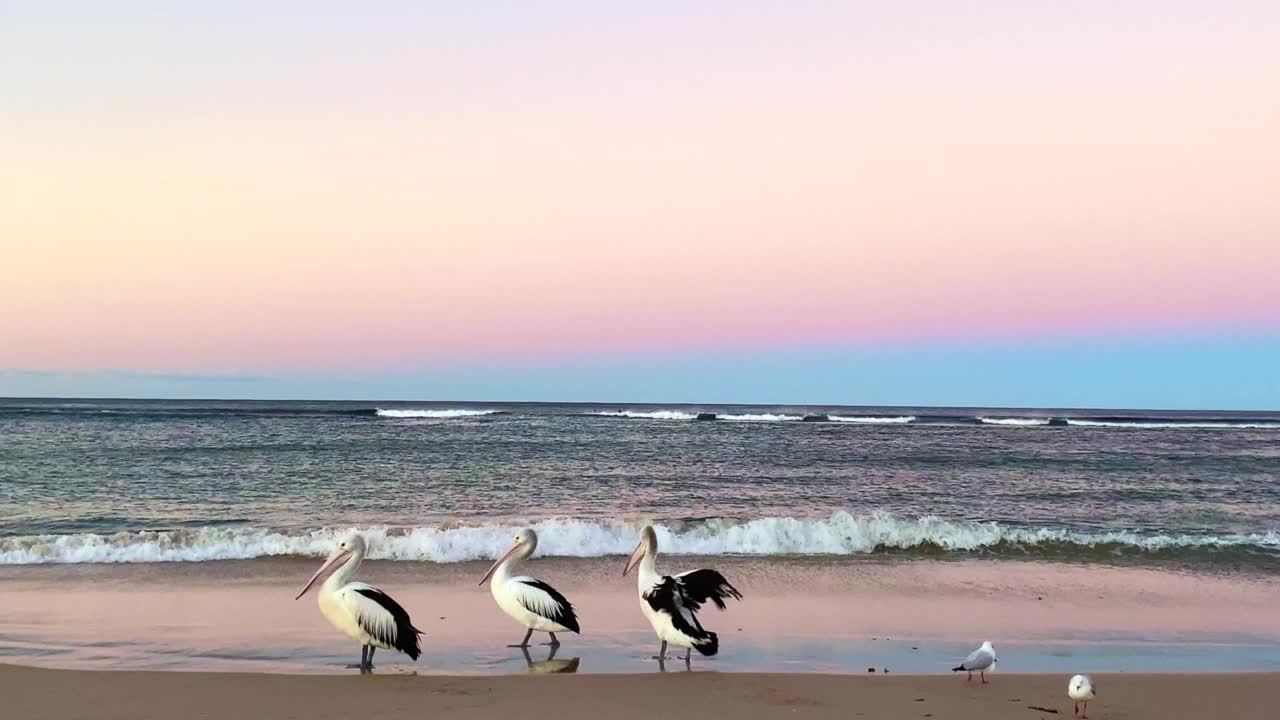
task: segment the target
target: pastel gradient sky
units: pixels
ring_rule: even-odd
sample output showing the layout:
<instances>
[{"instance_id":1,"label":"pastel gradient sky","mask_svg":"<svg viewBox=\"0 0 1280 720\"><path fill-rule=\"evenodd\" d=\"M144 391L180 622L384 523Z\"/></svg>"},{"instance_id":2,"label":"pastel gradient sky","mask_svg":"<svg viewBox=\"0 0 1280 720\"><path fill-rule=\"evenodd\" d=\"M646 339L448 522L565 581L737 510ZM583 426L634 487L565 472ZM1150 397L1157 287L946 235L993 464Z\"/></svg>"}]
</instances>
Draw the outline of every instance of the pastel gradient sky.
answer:
<instances>
[{"instance_id":1,"label":"pastel gradient sky","mask_svg":"<svg viewBox=\"0 0 1280 720\"><path fill-rule=\"evenodd\" d=\"M364 3L0 2L0 394L892 403L1280 408L1280 2L934 2ZM1010 368L1048 366L1054 370L1012 380Z\"/></svg>"}]
</instances>

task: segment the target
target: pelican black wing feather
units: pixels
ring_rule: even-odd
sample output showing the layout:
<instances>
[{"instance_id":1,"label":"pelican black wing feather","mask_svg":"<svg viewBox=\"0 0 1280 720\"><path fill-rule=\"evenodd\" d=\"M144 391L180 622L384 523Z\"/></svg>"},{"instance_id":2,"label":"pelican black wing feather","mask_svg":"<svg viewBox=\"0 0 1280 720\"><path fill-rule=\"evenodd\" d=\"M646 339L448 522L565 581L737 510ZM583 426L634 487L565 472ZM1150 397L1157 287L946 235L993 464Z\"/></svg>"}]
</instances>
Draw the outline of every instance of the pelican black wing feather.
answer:
<instances>
[{"instance_id":1,"label":"pelican black wing feather","mask_svg":"<svg viewBox=\"0 0 1280 720\"><path fill-rule=\"evenodd\" d=\"M716 633L704 629L696 617L697 604L691 602L684 594L677 577L663 576L659 582L643 593L642 597L654 611L664 613L670 617L674 629L695 640L694 646L702 655L712 656L718 652L718 637Z\"/></svg>"},{"instance_id":2,"label":"pelican black wing feather","mask_svg":"<svg viewBox=\"0 0 1280 720\"><path fill-rule=\"evenodd\" d=\"M722 610L726 609L725 599L742 599L741 593L735 588L717 571L709 569L701 569L673 576L678 588L690 609L696 610L709 600Z\"/></svg>"},{"instance_id":3,"label":"pelican black wing feather","mask_svg":"<svg viewBox=\"0 0 1280 720\"><path fill-rule=\"evenodd\" d=\"M378 604L392 616L395 625L377 622L368 617L357 617L357 621L368 634L383 643L404 653L415 661L421 655L419 638L423 633L412 625L409 615L394 599L379 590L372 588L356 588L354 591Z\"/></svg>"},{"instance_id":4,"label":"pelican black wing feather","mask_svg":"<svg viewBox=\"0 0 1280 720\"><path fill-rule=\"evenodd\" d=\"M647 591L642 596L654 611L666 613L671 616L675 629L693 638L702 638L706 633L694 614L697 606L690 606L684 602L676 579L671 576L663 576L660 581Z\"/></svg>"},{"instance_id":5,"label":"pelican black wing feather","mask_svg":"<svg viewBox=\"0 0 1280 720\"><path fill-rule=\"evenodd\" d=\"M543 605L531 606L525 602L523 597L519 598L521 603L527 610L559 624L580 635L579 623L571 603L560 593L551 586L539 580L520 578L518 582L546 593L552 602L550 606Z\"/></svg>"}]
</instances>

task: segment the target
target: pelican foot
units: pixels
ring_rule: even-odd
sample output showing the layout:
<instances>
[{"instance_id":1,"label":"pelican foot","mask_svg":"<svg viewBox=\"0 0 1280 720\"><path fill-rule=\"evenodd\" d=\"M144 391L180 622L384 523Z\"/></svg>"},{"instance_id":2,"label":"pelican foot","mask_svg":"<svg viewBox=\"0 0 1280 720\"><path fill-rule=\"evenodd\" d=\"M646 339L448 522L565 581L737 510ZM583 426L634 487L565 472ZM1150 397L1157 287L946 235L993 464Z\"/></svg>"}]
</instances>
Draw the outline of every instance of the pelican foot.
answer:
<instances>
[{"instance_id":1,"label":"pelican foot","mask_svg":"<svg viewBox=\"0 0 1280 720\"><path fill-rule=\"evenodd\" d=\"M519 648L526 649L530 646L527 642L522 644L510 644L505 647L512 648Z\"/></svg>"}]
</instances>

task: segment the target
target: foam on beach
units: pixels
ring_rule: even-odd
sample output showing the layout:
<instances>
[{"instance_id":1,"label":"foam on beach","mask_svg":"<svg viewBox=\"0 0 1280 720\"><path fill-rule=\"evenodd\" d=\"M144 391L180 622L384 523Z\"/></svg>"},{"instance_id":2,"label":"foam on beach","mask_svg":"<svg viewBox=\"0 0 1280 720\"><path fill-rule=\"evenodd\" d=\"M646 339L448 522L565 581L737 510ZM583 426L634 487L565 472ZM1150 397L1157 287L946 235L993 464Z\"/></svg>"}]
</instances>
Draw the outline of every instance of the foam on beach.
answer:
<instances>
[{"instance_id":1,"label":"foam on beach","mask_svg":"<svg viewBox=\"0 0 1280 720\"><path fill-rule=\"evenodd\" d=\"M1141 553L1223 552L1234 551L1271 556L1280 555L1280 534L1273 532L1244 534L1170 535L1116 531L1092 533L1051 528L1013 527L999 523L947 520L932 516L902 518L883 512L858 515L840 512L826 518L770 517L747 520L720 518L655 523L663 553L678 555L827 556L891 553L923 554L962 553L1017 557L1053 554L1086 558ZM325 556L346 533L357 529L371 541L371 559L449 563L495 558L508 544L518 524L498 523L471 526L375 527L337 527L292 531L247 527L206 527L177 530L0 537L0 564L192 562L282 556ZM596 520L555 518L531 523L539 535L540 556L591 557L628 554L634 547L642 522L626 520Z\"/></svg>"}]
</instances>

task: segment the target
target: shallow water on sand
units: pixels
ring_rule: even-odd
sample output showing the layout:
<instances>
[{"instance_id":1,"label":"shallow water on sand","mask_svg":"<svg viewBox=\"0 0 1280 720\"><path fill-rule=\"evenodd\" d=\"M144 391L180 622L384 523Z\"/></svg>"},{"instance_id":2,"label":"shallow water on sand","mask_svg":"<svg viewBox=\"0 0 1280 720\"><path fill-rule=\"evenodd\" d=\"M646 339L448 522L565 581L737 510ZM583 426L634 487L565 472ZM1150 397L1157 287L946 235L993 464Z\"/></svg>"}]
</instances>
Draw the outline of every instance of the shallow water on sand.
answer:
<instances>
[{"instance_id":1,"label":"shallow water on sand","mask_svg":"<svg viewBox=\"0 0 1280 720\"><path fill-rule=\"evenodd\" d=\"M711 658L693 657L693 670L866 673L870 667L897 673L944 673L984 638L996 643L1002 672L1066 672L1083 666L1097 672L1261 670L1280 668L1280 621L1273 601L1280 596L1280 580L1262 575L1208 576L1162 570L1040 563L849 560L831 561L730 558L672 558L670 570L712 565L722 570L746 597L723 612L707 607L701 615L705 625L721 634L721 655ZM316 564L310 561L284 559L191 564L24 566L0 568L0 657L9 662L56 667L336 673L358 657L358 648L326 623L310 595L292 600ZM370 561L361 568L360 578L382 587L405 605L424 634L422 658L415 664L395 652L379 651L378 670L384 673L648 672L660 669L651 658L658 644L639 611L634 577L620 578L621 558L533 560L525 569L562 590L576 606L585 633L567 636L552 659L546 646L531 646L528 657L504 645L518 641L523 631L496 607L486 587L476 585L487 563L438 564ZM682 659L665 662L668 671L685 670Z\"/></svg>"}]
</instances>

